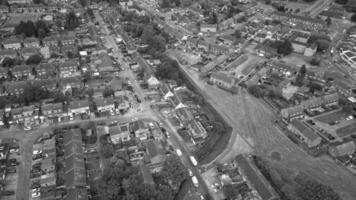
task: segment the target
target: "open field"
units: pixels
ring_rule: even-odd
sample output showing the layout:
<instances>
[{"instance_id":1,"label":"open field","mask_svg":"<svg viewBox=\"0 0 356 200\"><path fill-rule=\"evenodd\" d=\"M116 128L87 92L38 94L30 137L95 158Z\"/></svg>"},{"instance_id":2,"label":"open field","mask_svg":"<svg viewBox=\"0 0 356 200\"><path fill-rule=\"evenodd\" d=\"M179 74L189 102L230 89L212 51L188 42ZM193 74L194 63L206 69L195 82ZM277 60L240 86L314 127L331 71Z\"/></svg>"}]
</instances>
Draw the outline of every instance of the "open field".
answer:
<instances>
[{"instance_id":1,"label":"open field","mask_svg":"<svg viewBox=\"0 0 356 200\"><path fill-rule=\"evenodd\" d=\"M232 95L213 86L206 84L205 81L200 79L198 73L183 67L186 72L195 82L203 92L204 98L212 104L219 113L230 125L233 129L232 136L230 141L223 153L218 156L212 163L217 162L225 162L231 160L237 155L243 153L250 153L252 148L256 154L271 161L274 167L281 169L288 169L297 172L303 172L321 182L330 186L338 192L343 199L348 200L354 200L356 196L356 180L348 171L334 163L333 161L327 158L313 158L291 141L287 136L274 126L274 114L264 105L257 99L248 94L244 89L240 90L237 95ZM277 152L282 156L280 161L272 159L271 155L276 154L273 152Z\"/></svg>"},{"instance_id":2,"label":"open field","mask_svg":"<svg viewBox=\"0 0 356 200\"><path fill-rule=\"evenodd\" d=\"M341 121L342 118L346 117L346 113L344 111L340 110L340 111L328 113L328 114L320 116L321 117L316 117L315 119L324 123L330 124L329 123L337 121Z\"/></svg>"},{"instance_id":3,"label":"open field","mask_svg":"<svg viewBox=\"0 0 356 200\"><path fill-rule=\"evenodd\" d=\"M347 126L340 128L336 130L336 134L340 137L344 137L354 133L356 132L356 123L352 123L354 124L351 124Z\"/></svg>"}]
</instances>

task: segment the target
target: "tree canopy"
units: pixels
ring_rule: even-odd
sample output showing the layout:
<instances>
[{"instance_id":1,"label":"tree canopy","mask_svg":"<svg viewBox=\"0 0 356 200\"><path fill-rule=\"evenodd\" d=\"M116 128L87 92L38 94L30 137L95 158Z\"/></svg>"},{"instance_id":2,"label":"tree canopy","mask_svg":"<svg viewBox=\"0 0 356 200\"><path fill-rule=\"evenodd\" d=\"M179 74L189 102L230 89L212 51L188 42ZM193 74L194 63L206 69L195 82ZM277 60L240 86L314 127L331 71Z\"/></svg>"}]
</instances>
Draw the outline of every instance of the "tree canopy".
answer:
<instances>
[{"instance_id":1,"label":"tree canopy","mask_svg":"<svg viewBox=\"0 0 356 200\"><path fill-rule=\"evenodd\" d=\"M41 55L37 54L31 56L27 59L26 64L29 65L34 65L39 64L42 60L42 59Z\"/></svg>"},{"instance_id":2,"label":"tree canopy","mask_svg":"<svg viewBox=\"0 0 356 200\"><path fill-rule=\"evenodd\" d=\"M286 40L281 41L277 41L276 44L277 49L277 53L281 54L285 56L291 54L293 52L293 48L291 43L290 41L285 39Z\"/></svg>"},{"instance_id":3,"label":"tree canopy","mask_svg":"<svg viewBox=\"0 0 356 200\"><path fill-rule=\"evenodd\" d=\"M304 184L302 184L300 188L297 191L298 196L303 200L312 200L310 199L317 200L338 200L340 199L338 195L333 189L328 186L323 185L315 181L311 180L307 180Z\"/></svg>"},{"instance_id":4,"label":"tree canopy","mask_svg":"<svg viewBox=\"0 0 356 200\"><path fill-rule=\"evenodd\" d=\"M79 20L79 18L77 17L73 11L72 11L66 15L66 17L65 28L69 30L72 30L78 27L80 23Z\"/></svg>"},{"instance_id":5,"label":"tree canopy","mask_svg":"<svg viewBox=\"0 0 356 200\"><path fill-rule=\"evenodd\" d=\"M22 34L27 37L35 37L42 38L46 36L50 33L50 31L47 25L44 21L40 20L39 20L34 23L31 21L23 22L22 20L15 28L15 34L20 35Z\"/></svg>"},{"instance_id":6,"label":"tree canopy","mask_svg":"<svg viewBox=\"0 0 356 200\"><path fill-rule=\"evenodd\" d=\"M183 83L183 79L182 75L179 70L179 65L176 61L169 58L170 57L166 57L162 59L162 63L159 65L158 66L156 70L155 75L157 78L162 79L174 80L179 84Z\"/></svg>"},{"instance_id":7,"label":"tree canopy","mask_svg":"<svg viewBox=\"0 0 356 200\"><path fill-rule=\"evenodd\" d=\"M169 183L173 188L178 189L183 181L188 177L187 171L183 164L181 162L178 156L174 155L170 155L166 160L164 163L162 173L163 177L168 180Z\"/></svg>"}]
</instances>

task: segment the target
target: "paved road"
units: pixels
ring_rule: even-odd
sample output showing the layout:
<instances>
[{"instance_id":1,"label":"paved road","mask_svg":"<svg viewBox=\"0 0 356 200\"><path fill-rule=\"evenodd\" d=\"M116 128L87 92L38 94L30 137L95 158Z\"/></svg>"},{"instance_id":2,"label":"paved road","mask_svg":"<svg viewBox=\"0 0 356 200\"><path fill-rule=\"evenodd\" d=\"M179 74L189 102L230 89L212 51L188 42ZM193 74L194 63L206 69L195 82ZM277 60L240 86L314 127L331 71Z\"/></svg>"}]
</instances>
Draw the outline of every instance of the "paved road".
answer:
<instances>
[{"instance_id":1,"label":"paved road","mask_svg":"<svg viewBox=\"0 0 356 200\"><path fill-rule=\"evenodd\" d=\"M189 158L192 155L184 142L180 137L177 132L176 128L172 125L170 121L151 109L149 102L144 101L144 92L141 88L137 83L134 75L127 64L122 60L123 57L119 51L117 46L114 41L112 45L114 50L113 52L117 56L113 56L118 58L118 62L122 63L123 68L125 73L129 75L129 78L135 90L143 101L142 106L145 112L149 113L153 116L159 117L161 123L163 123L165 128L171 133L173 133L170 139L175 148L180 148L183 154L181 157L183 163L187 168L192 170L193 173L197 178L200 184L199 189L200 193L205 194L203 195L209 194L209 190L197 167L193 165ZM136 58L138 63L145 65L150 70L151 70L147 63L140 54L136 52ZM105 36L110 40L112 39L112 36ZM129 39L125 42L129 42L133 45ZM101 17L99 20L103 22ZM106 26L105 23L101 25Z\"/></svg>"}]
</instances>

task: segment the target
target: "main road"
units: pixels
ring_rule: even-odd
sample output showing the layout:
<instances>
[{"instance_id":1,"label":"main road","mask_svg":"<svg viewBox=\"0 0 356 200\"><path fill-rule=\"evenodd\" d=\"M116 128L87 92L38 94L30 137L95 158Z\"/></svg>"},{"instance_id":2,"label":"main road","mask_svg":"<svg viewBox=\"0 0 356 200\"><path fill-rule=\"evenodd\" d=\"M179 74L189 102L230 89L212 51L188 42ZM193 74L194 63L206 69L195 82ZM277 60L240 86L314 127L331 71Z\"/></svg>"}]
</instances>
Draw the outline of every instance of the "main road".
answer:
<instances>
[{"instance_id":1,"label":"main road","mask_svg":"<svg viewBox=\"0 0 356 200\"><path fill-rule=\"evenodd\" d=\"M159 113L153 110L150 106L149 102L145 101L144 92L138 84L136 80L135 76L127 64L122 60L123 56L119 51L118 48L111 35L106 35L107 41L113 41L111 44L113 48L114 55L122 65L124 70L128 76L133 85L134 89L139 95L142 100L142 109L147 113L151 113L153 116L158 117L159 121L163 124L167 131L171 133L169 139L175 149L179 149L183 152L181 158L184 165L193 172L193 173L197 178L199 182L199 192L204 195L209 195L215 197L210 191L205 181L201 175L198 166L194 166L190 159L191 153L185 143L182 139L177 132L177 130L171 123L168 119L164 117ZM136 52L136 61L148 68L147 71L153 73L151 69L146 62L139 53ZM107 29L107 26L100 15L99 15L97 20L99 20L100 25L105 29ZM135 46L130 39L126 37L122 37L125 41L127 45ZM115 33L117 36L119 35L115 29ZM122 29L120 32L124 32Z\"/></svg>"}]
</instances>

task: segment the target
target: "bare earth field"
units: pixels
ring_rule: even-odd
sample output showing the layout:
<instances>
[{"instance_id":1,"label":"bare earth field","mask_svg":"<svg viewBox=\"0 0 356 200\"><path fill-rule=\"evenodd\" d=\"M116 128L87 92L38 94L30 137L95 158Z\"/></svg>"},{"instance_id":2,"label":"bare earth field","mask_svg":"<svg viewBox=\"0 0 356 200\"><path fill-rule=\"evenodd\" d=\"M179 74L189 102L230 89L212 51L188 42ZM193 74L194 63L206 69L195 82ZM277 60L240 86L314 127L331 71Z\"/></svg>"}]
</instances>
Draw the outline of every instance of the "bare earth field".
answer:
<instances>
[{"instance_id":1,"label":"bare earth field","mask_svg":"<svg viewBox=\"0 0 356 200\"><path fill-rule=\"evenodd\" d=\"M354 200L356 197L356 180L353 175L327 158L314 158L299 148L274 126L274 114L258 100L248 94L245 90L241 89L237 95L233 95L208 84L203 80L199 79L199 74L196 72L183 67L187 73L204 92L205 99L210 102L227 121L232 126L233 130L232 136L228 146L225 151L212 162L225 162L234 158L237 154L246 153L253 151L258 155L269 160L277 169L292 171L289 175L294 177L299 171L304 172L322 183L329 185L337 191L344 200ZM281 156L280 160L271 159L271 154L276 154L277 151Z\"/></svg>"}]
</instances>

